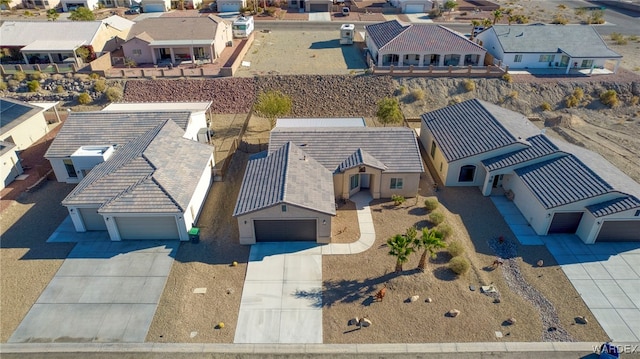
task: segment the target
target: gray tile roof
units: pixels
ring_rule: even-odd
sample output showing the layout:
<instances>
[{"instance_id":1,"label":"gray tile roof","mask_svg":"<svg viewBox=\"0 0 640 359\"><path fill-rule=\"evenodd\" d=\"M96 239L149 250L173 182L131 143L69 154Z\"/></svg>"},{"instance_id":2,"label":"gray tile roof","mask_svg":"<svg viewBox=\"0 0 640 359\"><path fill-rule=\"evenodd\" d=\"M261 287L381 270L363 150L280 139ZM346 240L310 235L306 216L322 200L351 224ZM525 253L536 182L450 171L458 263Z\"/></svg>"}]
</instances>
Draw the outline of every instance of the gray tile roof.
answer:
<instances>
[{"instance_id":1,"label":"gray tile roof","mask_svg":"<svg viewBox=\"0 0 640 359\"><path fill-rule=\"evenodd\" d=\"M540 131L522 115L478 99L472 99L423 114L422 121L433 135L445 158L450 162L498 149L522 141L517 137L526 138L536 134Z\"/></svg>"},{"instance_id":2,"label":"gray tile roof","mask_svg":"<svg viewBox=\"0 0 640 359\"><path fill-rule=\"evenodd\" d=\"M596 218L614 214L624 211L632 209L640 209L640 200L633 196L625 196L608 201L589 206L587 208Z\"/></svg>"},{"instance_id":3,"label":"gray tile roof","mask_svg":"<svg viewBox=\"0 0 640 359\"><path fill-rule=\"evenodd\" d=\"M218 23L222 20L213 16L205 17L187 17L183 18L177 17L170 17L148 18L138 22L132 27L127 38L127 41L141 34L145 33L151 39L155 41L184 40L210 40L212 43L215 38Z\"/></svg>"},{"instance_id":4,"label":"gray tile roof","mask_svg":"<svg viewBox=\"0 0 640 359\"><path fill-rule=\"evenodd\" d=\"M367 31L380 51L387 52L409 52L422 53L432 51L436 53L448 52L460 54L464 54L475 53L480 54L487 51L482 47L463 36L441 25L421 24L414 24L403 26L398 23L396 19L385 23L367 26Z\"/></svg>"},{"instance_id":5,"label":"gray tile roof","mask_svg":"<svg viewBox=\"0 0 640 359\"><path fill-rule=\"evenodd\" d=\"M0 45L10 47L22 47L37 41L46 41L50 42L61 41L74 41L81 45L90 45L103 25L103 21L5 21L0 27Z\"/></svg>"},{"instance_id":6,"label":"gray tile roof","mask_svg":"<svg viewBox=\"0 0 640 359\"><path fill-rule=\"evenodd\" d=\"M483 160L482 163L488 171L492 171L524 163L533 159L539 158L556 153L559 151L557 147L543 135L537 135L525 139L529 146L524 149L498 156Z\"/></svg>"},{"instance_id":7,"label":"gray tile roof","mask_svg":"<svg viewBox=\"0 0 640 359\"><path fill-rule=\"evenodd\" d=\"M557 53L562 51L573 57L604 58L618 58L622 56L610 49L597 32L593 26L535 25L494 25L486 31L489 37L494 31L504 52L509 53Z\"/></svg>"},{"instance_id":8,"label":"gray tile roof","mask_svg":"<svg viewBox=\"0 0 640 359\"><path fill-rule=\"evenodd\" d=\"M67 157L74 153L80 146L101 145L117 145L121 146L139 137L170 118L184 130L186 129L191 112L181 111L166 111L164 112L72 112L45 154L45 158L58 158Z\"/></svg>"},{"instance_id":9,"label":"gray tile roof","mask_svg":"<svg viewBox=\"0 0 640 359\"><path fill-rule=\"evenodd\" d=\"M306 153L291 142L287 142L265 157L254 157L248 163L234 212L233 217L281 204L288 204L331 215L335 215L335 204L332 173Z\"/></svg>"},{"instance_id":10,"label":"gray tile roof","mask_svg":"<svg viewBox=\"0 0 640 359\"><path fill-rule=\"evenodd\" d=\"M33 105L28 103L7 98L0 98L0 133L4 133L9 131L40 112L45 110L41 107Z\"/></svg>"},{"instance_id":11,"label":"gray tile roof","mask_svg":"<svg viewBox=\"0 0 640 359\"><path fill-rule=\"evenodd\" d=\"M424 170L415 132L411 129L403 127L358 127L350 128L346 127L334 128L276 128L271 131L269 146L269 153L274 152L287 142L291 141L332 172L337 171L340 165L359 149L365 152L387 167L385 172L394 173L422 173Z\"/></svg>"},{"instance_id":12,"label":"gray tile roof","mask_svg":"<svg viewBox=\"0 0 640 359\"><path fill-rule=\"evenodd\" d=\"M548 209L613 192L613 187L606 182L573 155L569 155L514 170L515 172L538 199L543 206Z\"/></svg>"},{"instance_id":13,"label":"gray tile roof","mask_svg":"<svg viewBox=\"0 0 640 359\"><path fill-rule=\"evenodd\" d=\"M382 170L387 170L388 168L386 165L365 151L359 148L350 156L338 166L336 172L343 172L347 170L361 165L365 165Z\"/></svg>"},{"instance_id":14,"label":"gray tile roof","mask_svg":"<svg viewBox=\"0 0 640 359\"><path fill-rule=\"evenodd\" d=\"M99 205L99 213L181 213L185 211L201 176L212 154L212 147L183 138L183 130L171 120L165 120L136 139L117 149L110 159L93 168L89 173L63 201L63 205Z\"/></svg>"}]
</instances>

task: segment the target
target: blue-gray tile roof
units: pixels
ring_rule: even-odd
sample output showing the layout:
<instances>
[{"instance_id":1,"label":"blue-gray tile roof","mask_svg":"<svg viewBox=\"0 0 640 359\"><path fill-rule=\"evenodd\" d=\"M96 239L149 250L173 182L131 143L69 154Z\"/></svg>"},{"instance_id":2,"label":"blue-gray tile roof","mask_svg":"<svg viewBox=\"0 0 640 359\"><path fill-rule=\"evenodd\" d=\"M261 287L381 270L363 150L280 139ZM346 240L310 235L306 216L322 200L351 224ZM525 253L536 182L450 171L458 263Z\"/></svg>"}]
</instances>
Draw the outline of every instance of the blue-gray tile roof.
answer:
<instances>
[{"instance_id":1,"label":"blue-gray tile roof","mask_svg":"<svg viewBox=\"0 0 640 359\"><path fill-rule=\"evenodd\" d=\"M543 135L537 135L525 139L529 146L524 149L483 160L482 163L488 171L492 171L524 163L528 161L555 153L559 151L557 147Z\"/></svg>"},{"instance_id":2,"label":"blue-gray tile roof","mask_svg":"<svg viewBox=\"0 0 640 359\"><path fill-rule=\"evenodd\" d=\"M359 149L365 152L387 167L385 172L392 173L422 173L424 170L415 132L411 129L403 127L358 127L350 128L346 127L334 128L276 128L271 131L269 146L269 153L274 152L287 142L291 141L333 173L338 170L340 165Z\"/></svg>"},{"instance_id":3,"label":"blue-gray tile roof","mask_svg":"<svg viewBox=\"0 0 640 359\"><path fill-rule=\"evenodd\" d=\"M586 207L596 218L601 217L617 213L628 210L635 209L640 209L640 200L633 196L626 196L622 197L592 205Z\"/></svg>"},{"instance_id":4,"label":"blue-gray tile roof","mask_svg":"<svg viewBox=\"0 0 640 359\"><path fill-rule=\"evenodd\" d=\"M367 26L367 31L380 51L387 53L403 53L410 52L419 54L424 52L443 53L470 54L481 54L487 51L482 47L463 36L441 25L421 24L414 24L403 26L400 30L397 25L397 20L393 20L385 23ZM382 25L389 23L386 27ZM378 32L382 33L380 35L376 34Z\"/></svg>"},{"instance_id":5,"label":"blue-gray tile roof","mask_svg":"<svg viewBox=\"0 0 640 359\"><path fill-rule=\"evenodd\" d=\"M184 131L171 120L165 120L142 135L116 150L112 157L92 169L87 175L61 203L66 206L96 205L101 213L181 213L185 211L212 153L212 147L183 138Z\"/></svg>"},{"instance_id":6,"label":"blue-gray tile roof","mask_svg":"<svg viewBox=\"0 0 640 359\"><path fill-rule=\"evenodd\" d=\"M537 198L544 207L548 209L609 193L613 191L612 187L573 155L561 157L514 170L516 174Z\"/></svg>"},{"instance_id":7,"label":"blue-gray tile roof","mask_svg":"<svg viewBox=\"0 0 640 359\"><path fill-rule=\"evenodd\" d=\"M287 142L267 156L254 158L248 162L233 216L238 216L280 204L288 204L323 213L335 215L335 201L333 189L333 176L331 172L302 150L291 142Z\"/></svg>"},{"instance_id":8,"label":"blue-gray tile roof","mask_svg":"<svg viewBox=\"0 0 640 359\"><path fill-rule=\"evenodd\" d=\"M343 172L347 170L361 165L365 165L385 171L388 167L371 155L359 148L358 150L357 150L343 162L337 168L336 172Z\"/></svg>"}]
</instances>

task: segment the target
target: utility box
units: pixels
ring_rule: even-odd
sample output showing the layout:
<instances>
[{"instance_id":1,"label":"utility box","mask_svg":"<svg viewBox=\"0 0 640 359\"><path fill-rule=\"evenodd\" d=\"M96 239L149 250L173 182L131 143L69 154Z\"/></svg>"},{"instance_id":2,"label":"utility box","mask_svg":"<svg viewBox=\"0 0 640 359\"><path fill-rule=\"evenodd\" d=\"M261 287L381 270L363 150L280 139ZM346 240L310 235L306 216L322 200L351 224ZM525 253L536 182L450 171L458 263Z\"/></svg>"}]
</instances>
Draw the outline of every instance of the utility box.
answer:
<instances>
[{"instance_id":1,"label":"utility box","mask_svg":"<svg viewBox=\"0 0 640 359\"><path fill-rule=\"evenodd\" d=\"M200 229L197 227L192 227L189 231L188 233L192 243L199 243L200 237Z\"/></svg>"},{"instance_id":2,"label":"utility box","mask_svg":"<svg viewBox=\"0 0 640 359\"><path fill-rule=\"evenodd\" d=\"M350 45L354 43L355 25L353 24L342 24L340 30L340 44L343 45Z\"/></svg>"}]
</instances>

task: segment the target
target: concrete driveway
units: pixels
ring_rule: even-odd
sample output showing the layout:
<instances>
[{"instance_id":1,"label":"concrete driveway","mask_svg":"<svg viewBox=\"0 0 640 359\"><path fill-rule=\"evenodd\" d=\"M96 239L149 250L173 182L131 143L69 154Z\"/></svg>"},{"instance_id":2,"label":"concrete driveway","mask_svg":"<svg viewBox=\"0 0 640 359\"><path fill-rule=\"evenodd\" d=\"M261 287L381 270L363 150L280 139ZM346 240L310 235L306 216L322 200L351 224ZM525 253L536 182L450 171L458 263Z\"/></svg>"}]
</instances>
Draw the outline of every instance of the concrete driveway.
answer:
<instances>
[{"instance_id":1,"label":"concrete driveway","mask_svg":"<svg viewBox=\"0 0 640 359\"><path fill-rule=\"evenodd\" d=\"M136 242L113 242L106 240L78 242L54 277L9 339L8 343L39 342L126 342L140 343L144 342L168 277L179 243L175 242L140 241ZM56 240L61 241L63 237L58 234ZM88 236L95 236L95 232L89 232Z\"/></svg>"},{"instance_id":2,"label":"concrete driveway","mask_svg":"<svg viewBox=\"0 0 640 359\"><path fill-rule=\"evenodd\" d=\"M522 245L539 245L544 244L554 257L570 281L607 334L614 342L640 342L640 243L632 242L584 244L576 235L559 235L537 236L514 204L502 196L491 196L492 200Z\"/></svg>"}]
</instances>

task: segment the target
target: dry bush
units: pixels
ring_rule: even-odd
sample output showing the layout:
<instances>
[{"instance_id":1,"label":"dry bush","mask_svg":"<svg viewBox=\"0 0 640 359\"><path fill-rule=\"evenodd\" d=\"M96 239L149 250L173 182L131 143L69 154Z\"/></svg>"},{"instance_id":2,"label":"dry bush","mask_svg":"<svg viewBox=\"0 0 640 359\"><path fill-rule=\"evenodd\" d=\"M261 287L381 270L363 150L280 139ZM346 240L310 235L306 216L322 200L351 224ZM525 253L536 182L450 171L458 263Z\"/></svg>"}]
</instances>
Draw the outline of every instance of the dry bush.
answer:
<instances>
[{"instance_id":1,"label":"dry bush","mask_svg":"<svg viewBox=\"0 0 640 359\"><path fill-rule=\"evenodd\" d=\"M93 89L98 92L104 92L106 89L106 81L104 80L96 80L94 84Z\"/></svg>"},{"instance_id":2,"label":"dry bush","mask_svg":"<svg viewBox=\"0 0 640 359\"><path fill-rule=\"evenodd\" d=\"M541 107L542 111L549 111L553 108L552 107L548 102L543 102L540 107Z\"/></svg>"},{"instance_id":3,"label":"dry bush","mask_svg":"<svg viewBox=\"0 0 640 359\"><path fill-rule=\"evenodd\" d=\"M411 96L414 102L415 101L419 101L424 99L425 98L425 94L424 90L420 89L413 89L411 92Z\"/></svg>"},{"instance_id":4,"label":"dry bush","mask_svg":"<svg viewBox=\"0 0 640 359\"><path fill-rule=\"evenodd\" d=\"M425 208L430 212L438 208L439 202L436 197L429 197L431 198L427 198L424 202Z\"/></svg>"},{"instance_id":5,"label":"dry bush","mask_svg":"<svg viewBox=\"0 0 640 359\"><path fill-rule=\"evenodd\" d=\"M12 79L17 80L15 81L21 82L26 79L27 75L22 71L18 71L12 75Z\"/></svg>"},{"instance_id":6,"label":"dry bush","mask_svg":"<svg viewBox=\"0 0 640 359\"><path fill-rule=\"evenodd\" d=\"M617 92L615 90L611 89L604 92L600 94L600 101L604 104L612 108L618 105L619 104L619 100L617 96Z\"/></svg>"},{"instance_id":7,"label":"dry bush","mask_svg":"<svg viewBox=\"0 0 640 359\"><path fill-rule=\"evenodd\" d=\"M455 273L459 275L461 275L465 273L470 269L470 265L468 261L463 257L459 256L454 256L449 263L449 268Z\"/></svg>"},{"instance_id":8,"label":"dry bush","mask_svg":"<svg viewBox=\"0 0 640 359\"><path fill-rule=\"evenodd\" d=\"M464 252L464 247L461 243L457 241L453 241L448 245L447 249L450 254L452 257L456 257L462 255Z\"/></svg>"},{"instance_id":9,"label":"dry bush","mask_svg":"<svg viewBox=\"0 0 640 359\"><path fill-rule=\"evenodd\" d=\"M470 79L465 79L463 82L465 90L468 92L474 91L476 88L476 82Z\"/></svg>"},{"instance_id":10,"label":"dry bush","mask_svg":"<svg viewBox=\"0 0 640 359\"><path fill-rule=\"evenodd\" d=\"M448 240L446 239L450 238L453 233L453 228L449 225L445 223L442 223L436 227L436 229L441 235L443 240Z\"/></svg>"},{"instance_id":11,"label":"dry bush","mask_svg":"<svg viewBox=\"0 0 640 359\"><path fill-rule=\"evenodd\" d=\"M111 102L117 102L123 99L123 90L118 87L114 86L106 89L105 94L106 98Z\"/></svg>"},{"instance_id":12,"label":"dry bush","mask_svg":"<svg viewBox=\"0 0 640 359\"><path fill-rule=\"evenodd\" d=\"M429 214L429 221L436 225L438 225L443 222L445 218L443 213L439 212L433 212Z\"/></svg>"},{"instance_id":13,"label":"dry bush","mask_svg":"<svg viewBox=\"0 0 640 359\"><path fill-rule=\"evenodd\" d=\"M505 73L502 77L502 79L508 83L512 83L512 77L509 73Z\"/></svg>"},{"instance_id":14,"label":"dry bush","mask_svg":"<svg viewBox=\"0 0 640 359\"><path fill-rule=\"evenodd\" d=\"M77 100L79 104L86 105L90 104L92 102L92 98L91 97L88 93L84 92L79 95L78 94Z\"/></svg>"}]
</instances>

